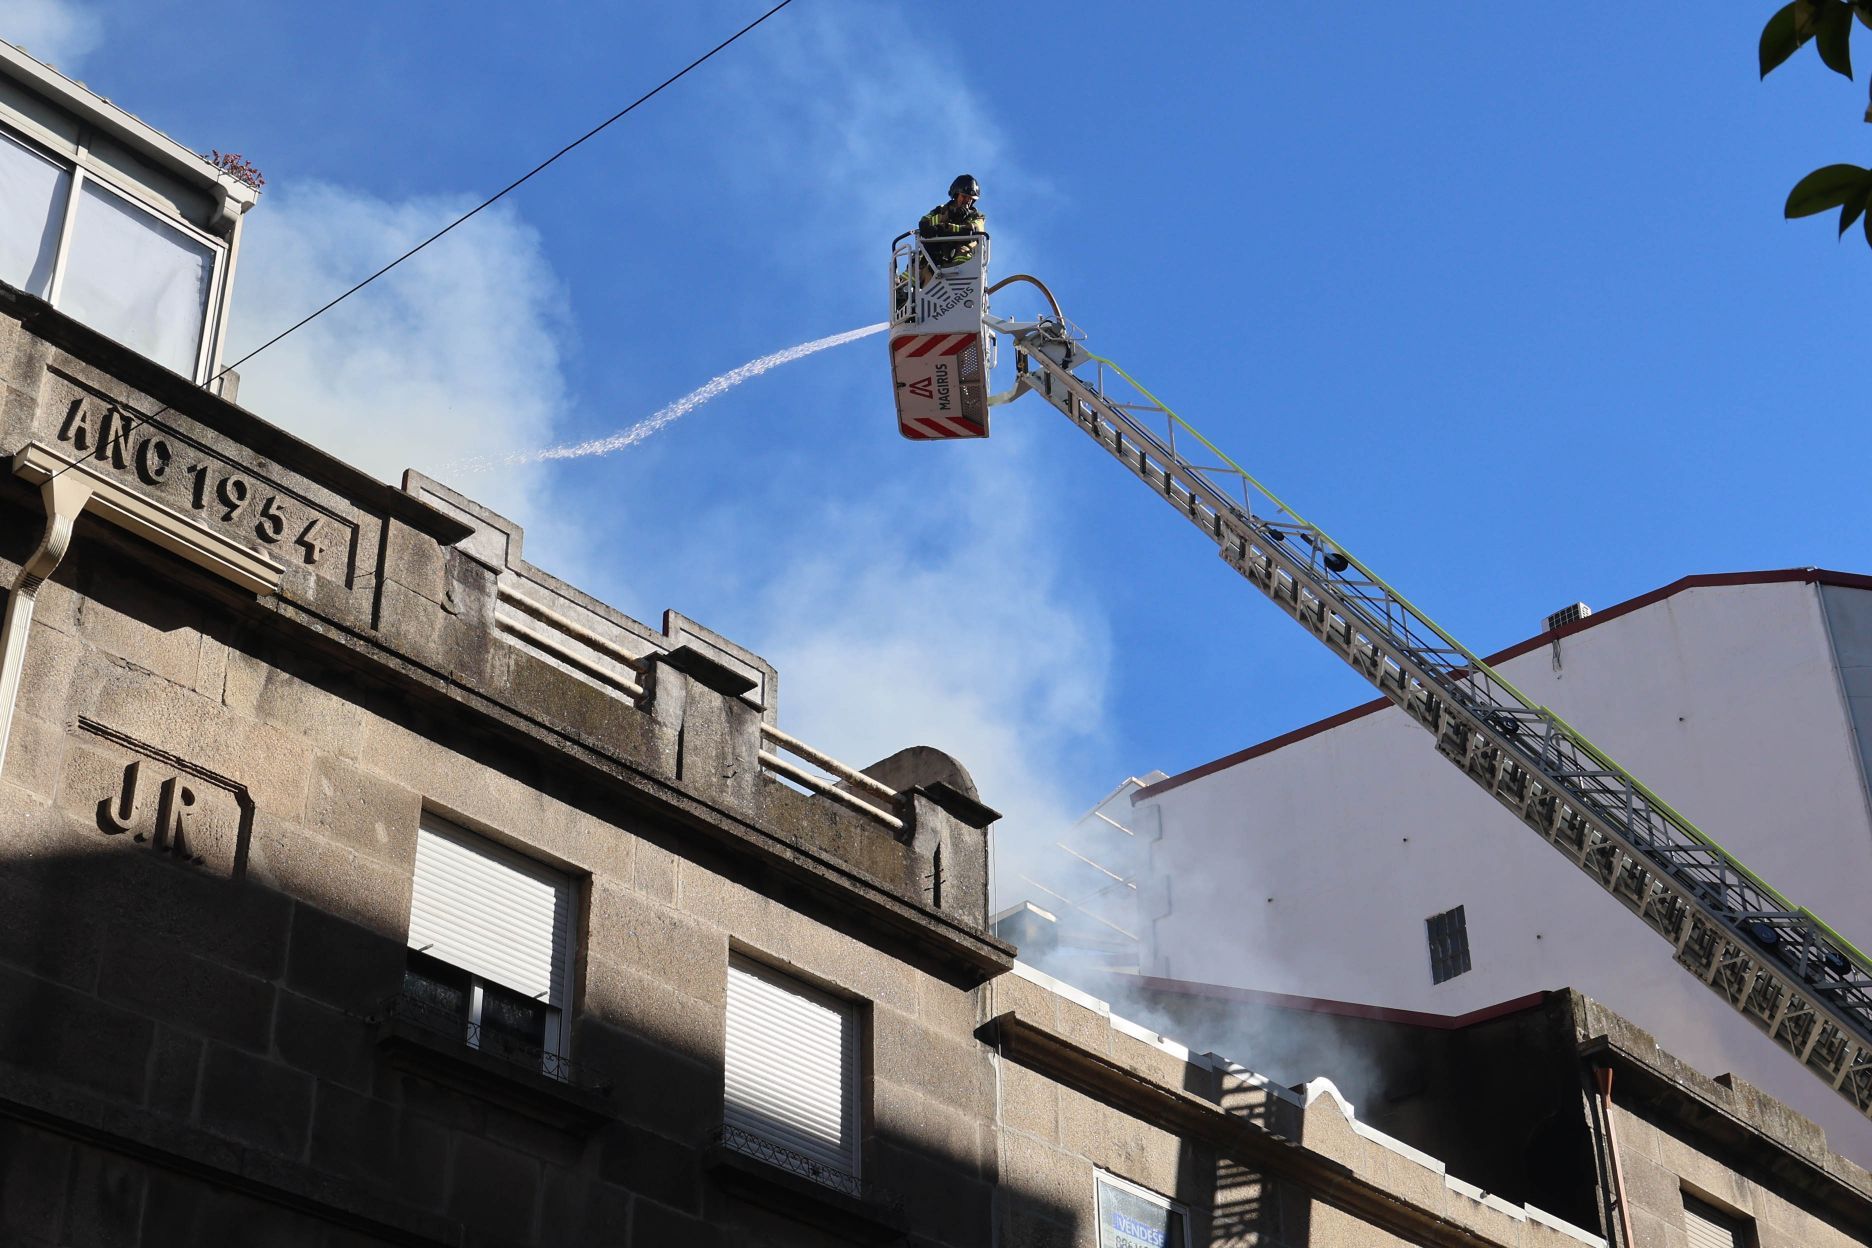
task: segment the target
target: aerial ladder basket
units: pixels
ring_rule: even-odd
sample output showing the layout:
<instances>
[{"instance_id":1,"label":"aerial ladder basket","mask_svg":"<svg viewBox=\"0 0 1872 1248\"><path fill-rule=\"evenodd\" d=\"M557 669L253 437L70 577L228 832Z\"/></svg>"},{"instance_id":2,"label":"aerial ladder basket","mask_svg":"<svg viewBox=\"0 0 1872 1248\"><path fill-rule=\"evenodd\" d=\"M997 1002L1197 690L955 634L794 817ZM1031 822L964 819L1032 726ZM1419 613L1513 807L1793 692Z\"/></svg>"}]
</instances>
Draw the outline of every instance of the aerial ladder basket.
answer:
<instances>
[{"instance_id":1,"label":"aerial ladder basket","mask_svg":"<svg viewBox=\"0 0 1872 1248\"><path fill-rule=\"evenodd\" d=\"M900 432L907 438L921 441L988 437L988 378L995 339L984 323L989 242L987 235L967 235L937 240L938 249L973 247L967 257L945 266L934 261L924 239L910 231L893 241L890 281L891 314L889 339L894 393Z\"/></svg>"},{"instance_id":2,"label":"aerial ladder basket","mask_svg":"<svg viewBox=\"0 0 1872 1248\"><path fill-rule=\"evenodd\" d=\"M906 235L894 243L891 347L900 428L913 439L987 436L986 409L1032 391L1054 407L1213 542L1228 565L1428 732L1438 752L1671 945L1676 961L1861 1112L1872 1118L1872 960L1815 914L1778 893L1546 706L1534 702L1315 525L1303 518L1108 359L1089 352L1044 285L1022 274L987 288L979 266L916 274L927 258L919 241ZM936 408L933 361L957 360L945 375L963 381L961 360L973 346L984 368L996 333L1012 342L1015 370L1012 390L989 397L984 374L968 375L969 391L951 390L947 408ZM1025 322L992 317L984 308L987 293L1021 280L1045 294L1052 315Z\"/></svg>"}]
</instances>

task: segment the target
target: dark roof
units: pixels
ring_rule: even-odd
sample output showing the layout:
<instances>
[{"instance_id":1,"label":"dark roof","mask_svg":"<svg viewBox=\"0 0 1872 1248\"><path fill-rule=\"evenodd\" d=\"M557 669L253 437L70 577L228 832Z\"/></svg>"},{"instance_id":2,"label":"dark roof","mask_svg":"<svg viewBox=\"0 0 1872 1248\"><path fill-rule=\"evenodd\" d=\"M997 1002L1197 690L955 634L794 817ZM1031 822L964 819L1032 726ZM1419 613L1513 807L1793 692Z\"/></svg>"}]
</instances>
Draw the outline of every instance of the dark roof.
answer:
<instances>
[{"instance_id":1,"label":"dark roof","mask_svg":"<svg viewBox=\"0 0 1872 1248\"><path fill-rule=\"evenodd\" d=\"M1141 988L1161 994L1222 1001L1397 1024L1436 1030L1455 1030L1532 1009L1546 1002L1551 994L1544 990L1495 1003L1461 1015L1448 1015L1192 981L1116 972L1113 977L1128 981Z\"/></svg>"},{"instance_id":2,"label":"dark roof","mask_svg":"<svg viewBox=\"0 0 1872 1248\"><path fill-rule=\"evenodd\" d=\"M1564 637L1571 636L1676 595L1697 588L1793 582L1812 583L1859 589L1872 589L1872 576L1809 567L1759 571L1692 575L1624 601L1556 629L1547 630L1484 658L1494 666ZM1133 803L1162 793L1374 713L1393 705L1388 699L1381 697L1187 770L1137 790L1132 796Z\"/></svg>"}]
</instances>

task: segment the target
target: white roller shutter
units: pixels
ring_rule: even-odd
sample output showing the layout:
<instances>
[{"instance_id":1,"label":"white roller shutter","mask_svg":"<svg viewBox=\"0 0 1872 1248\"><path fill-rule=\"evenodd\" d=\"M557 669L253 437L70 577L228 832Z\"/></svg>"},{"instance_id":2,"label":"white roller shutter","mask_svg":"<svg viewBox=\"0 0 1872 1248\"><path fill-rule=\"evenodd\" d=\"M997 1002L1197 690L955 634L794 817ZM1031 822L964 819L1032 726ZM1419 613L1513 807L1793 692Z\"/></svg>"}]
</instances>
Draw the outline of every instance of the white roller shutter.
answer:
<instances>
[{"instance_id":1,"label":"white roller shutter","mask_svg":"<svg viewBox=\"0 0 1872 1248\"><path fill-rule=\"evenodd\" d=\"M562 875L427 815L419 829L408 942L411 947L482 978L562 1009L569 919L569 885Z\"/></svg>"},{"instance_id":2,"label":"white roller shutter","mask_svg":"<svg viewBox=\"0 0 1872 1248\"><path fill-rule=\"evenodd\" d=\"M1736 1219L1687 1194L1684 1198L1686 1232L1690 1248L1744 1248L1747 1242L1742 1234L1742 1228Z\"/></svg>"},{"instance_id":3,"label":"white roller shutter","mask_svg":"<svg viewBox=\"0 0 1872 1248\"><path fill-rule=\"evenodd\" d=\"M855 1126L856 1014L850 1005L816 992L758 965L738 958L730 961L727 988L725 1069L725 1121L847 1175L859 1172Z\"/></svg>"}]
</instances>

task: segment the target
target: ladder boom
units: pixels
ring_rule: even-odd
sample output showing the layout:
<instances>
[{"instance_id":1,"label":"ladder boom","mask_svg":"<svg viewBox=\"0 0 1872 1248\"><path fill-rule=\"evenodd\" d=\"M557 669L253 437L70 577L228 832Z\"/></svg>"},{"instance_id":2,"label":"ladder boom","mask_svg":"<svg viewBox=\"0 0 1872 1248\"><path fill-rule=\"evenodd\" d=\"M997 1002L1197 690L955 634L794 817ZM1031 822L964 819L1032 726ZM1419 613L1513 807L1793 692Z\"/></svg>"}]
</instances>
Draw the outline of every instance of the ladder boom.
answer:
<instances>
[{"instance_id":1,"label":"ladder boom","mask_svg":"<svg viewBox=\"0 0 1872 1248\"><path fill-rule=\"evenodd\" d=\"M1770 887L1546 707L1536 704L1311 523L1307 522L1110 361L1083 351L1061 320L1044 320L1014 328L1018 390L1038 393L1213 541L1225 562L1432 734L1438 751L1671 944L1676 960L1815 1074L1872 1118L1872 966L1841 935Z\"/></svg>"}]
</instances>

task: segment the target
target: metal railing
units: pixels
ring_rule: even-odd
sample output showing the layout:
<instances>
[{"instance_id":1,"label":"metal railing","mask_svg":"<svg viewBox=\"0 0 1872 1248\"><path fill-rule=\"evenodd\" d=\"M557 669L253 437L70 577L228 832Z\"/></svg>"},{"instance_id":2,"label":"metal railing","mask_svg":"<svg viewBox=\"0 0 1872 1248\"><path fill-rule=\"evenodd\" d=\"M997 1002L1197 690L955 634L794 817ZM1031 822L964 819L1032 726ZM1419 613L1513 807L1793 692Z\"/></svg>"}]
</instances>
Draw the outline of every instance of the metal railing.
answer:
<instances>
[{"instance_id":1,"label":"metal railing","mask_svg":"<svg viewBox=\"0 0 1872 1248\"><path fill-rule=\"evenodd\" d=\"M378 1007L378 1022L402 1024L440 1038L459 1042L462 1048L528 1072L540 1074L573 1087L594 1091L608 1090L611 1081L592 1067L469 1020L465 1015L402 992L388 998Z\"/></svg>"},{"instance_id":2,"label":"metal railing","mask_svg":"<svg viewBox=\"0 0 1872 1248\"><path fill-rule=\"evenodd\" d=\"M901 1197L889 1188L865 1181L850 1173L830 1166L737 1126L724 1124L711 1133L710 1142L718 1147L756 1160L830 1188L883 1212L901 1217L903 1209Z\"/></svg>"},{"instance_id":3,"label":"metal railing","mask_svg":"<svg viewBox=\"0 0 1872 1248\"><path fill-rule=\"evenodd\" d=\"M892 326L932 321L968 299L978 320L987 303L983 287L988 270L990 243L988 234L955 235L927 241L911 230L893 239L889 281ZM940 263L930 255L930 246L974 246L974 250L963 259Z\"/></svg>"},{"instance_id":4,"label":"metal railing","mask_svg":"<svg viewBox=\"0 0 1872 1248\"><path fill-rule=\"evenodd\" d=\"M901 808L902 794L869 776L794 738L769 724L763 723L760 730L764 742L771 742L777 749L761 748L758 758L764 767L803 786L812 792L828 798L881 823L895 831L901 831L906 823L894 812ZM826 775L802 767L781 756L778 749L783 749L823 770Z\"/></svg>"}]
</instances>

